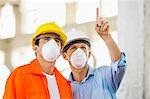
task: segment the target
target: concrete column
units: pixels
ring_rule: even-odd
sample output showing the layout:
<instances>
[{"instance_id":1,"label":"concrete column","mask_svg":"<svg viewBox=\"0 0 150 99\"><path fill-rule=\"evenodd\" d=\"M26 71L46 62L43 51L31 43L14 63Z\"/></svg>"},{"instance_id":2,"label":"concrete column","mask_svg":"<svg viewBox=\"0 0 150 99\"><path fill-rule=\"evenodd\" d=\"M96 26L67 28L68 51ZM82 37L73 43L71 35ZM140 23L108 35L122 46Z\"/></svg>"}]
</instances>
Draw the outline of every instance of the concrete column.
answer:
<instances>
[{"instance_id":1,"label":"concrete column","mask_svg":"<svg viewBox=\"0 0 150 99\"><path fill-rule=\"evenodd\" d=\"M12 58L11 54L11 50L8 48L6 48L5 51L5 61L6 65L11 72L13 69L14 69L11 62L11 56Z\"/></svg>"},{"instance_id":2,"label":"concrete column","mask_svg":"<svg viewBox=\"0 0 150 99\"><path fill-rule=\"evenodd\" d=\"M145 60L144 61L145 67L144 65L145 69L144 75L145 77L145 92L144 90L145 94L145 99L150 99L150 9L149 11L150 7L150 1L148 0L144 0L144 52L145 50L144 54Z\"/></svg>"},{"instance_id":3,"label":"concrete column","mask_svg":"<svg viewBox=\"0 0 150 99\"><path fill-rule=\"evenodd\" d=\"M145 99L144 96L144 86L145 88L144 79L144 46L145 48L144 41L144 25L143 21L144 17L144 7L143 0L119 0L118 12L118 34L119 44L121 48L121 50L126 52L127 57L127 61L128 65L126 73L123 80L121 84L121 86L118 92L118 99ZM146 0L148 1L150 0Z\"/></svg>"},{"instance_id":4,"label":"concrete column","mask_svg":"<svg viewBox=\"0 0 150 99\"><path fill-rule=\"evenodd\" d=\"M20 6L18 5L14 5L13 7L16 20L16 35L21 35L21 19Z\"/></svg>"},{"instance_id":5,"label":"concrete column","mask_svg":"<svg viewBox=\"0 0 150 99\"><path fill-rule=\"evenodd\" d=\"M5 44L7 44L7 47L6 45L4 49L6 50L4 50L5 54L5 61L6 65L11 72L13 69L14 69L12 65L11 58L12 60L11 54L12 56L12 51L11 53L12 49L13 48L19 43L13 44L12 42L14 41L11 39L7 39L6 41L5 39ZM14 3L13 8L16 20L16 31L15 35L20 35L21 33L21 24L20 26L21 23L20 18L20 14L19 5L15 4ZM18 42L20 40L19 38Z\"/></svg>"},{"instance_id":6,"label":"concrete column","mask_svg":"<svg viewBox=\"0 0 150 99\"><path fill-rule=\"evenodd\" d=\"M66 3L66 26L73 24L75 24L76 20L76 2L69 2L71 3Z\"/></svg>"}]
</instances>

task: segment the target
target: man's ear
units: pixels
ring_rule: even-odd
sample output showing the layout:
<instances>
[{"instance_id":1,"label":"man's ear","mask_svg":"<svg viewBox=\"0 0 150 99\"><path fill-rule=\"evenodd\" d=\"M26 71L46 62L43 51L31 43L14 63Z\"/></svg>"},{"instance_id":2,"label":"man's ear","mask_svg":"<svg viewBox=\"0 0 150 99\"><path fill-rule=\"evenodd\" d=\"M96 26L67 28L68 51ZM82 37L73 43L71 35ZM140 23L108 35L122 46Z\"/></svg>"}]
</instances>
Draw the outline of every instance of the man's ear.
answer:
<instances>
[{"instance_id":1,"label":"man's ear","mask_svg":"<svg viewBox=\"0 0 150 99\"><path fill-rule=\"evenodd\" d=\"M90 49L88 56L89 59L91 55L91 51Z\"/></svg>"},{"instance_id":2,"label":"man's ear","mask_svg":"<svg viewBox=\"0 0 150 99\"><path fill-rule=\"evenodd\" d=\"M31 48L36 52L38 51L38 47L39 46L35 45Z\"/></svg>"},{"instance_id":3,"label":"man's ear","mask_svg":"<svg viewBox=\"0 0 150 99\"><path fill-rule=\"evenodd\" d=\"M62 55L65 60L68 60L67 56L65 52L62 52Z\"/></svg>"}]
</instances>

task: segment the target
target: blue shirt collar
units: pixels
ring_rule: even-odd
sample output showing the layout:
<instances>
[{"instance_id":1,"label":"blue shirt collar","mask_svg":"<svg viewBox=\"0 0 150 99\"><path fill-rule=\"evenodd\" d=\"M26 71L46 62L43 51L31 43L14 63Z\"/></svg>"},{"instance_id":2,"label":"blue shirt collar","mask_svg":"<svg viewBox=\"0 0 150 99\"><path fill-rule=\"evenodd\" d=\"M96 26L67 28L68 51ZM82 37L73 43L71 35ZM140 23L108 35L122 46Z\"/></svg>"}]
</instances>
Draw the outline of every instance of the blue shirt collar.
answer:
<instances>
[{"instance_id":1,"label":"blue shirt collar","mask_svg":"<svg viewBox=\"0 0 150 99\"><path fill-rule=\"evenodd\" d=\"M84 77L86 78L82 80L81 83L84 83L90 76L94 76L94 69L90 66L88 64L88 73L86 77ZM77 84L77 82L73 80L73 75L71 71L69 78L69 81L72 82L76 82Z\"/></svg>"}]
</instances>

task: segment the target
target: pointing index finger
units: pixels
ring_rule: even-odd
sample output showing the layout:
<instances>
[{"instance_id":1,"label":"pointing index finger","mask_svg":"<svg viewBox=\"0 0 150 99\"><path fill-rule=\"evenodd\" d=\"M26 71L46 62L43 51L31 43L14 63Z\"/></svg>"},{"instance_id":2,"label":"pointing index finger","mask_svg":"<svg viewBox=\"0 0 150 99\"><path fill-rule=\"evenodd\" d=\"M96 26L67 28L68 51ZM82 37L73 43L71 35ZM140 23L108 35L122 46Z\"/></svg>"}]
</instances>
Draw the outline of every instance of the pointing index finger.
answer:
<instances>
[{"instance_id":1,"label":"pointing index finger","mask_svg":"<svg viewBox=\"0 0 150 99\"><path fill-rule=\"evenodd\" d=\"M96 18L98 21L99 15L99 8L97 8L96 11Z\"/></svg>"},{"instance_id":2,"label":"pointing index finger","mask_svg":"<svg viewBox=\"0 0 150 99\"><path fill-rule=\"evenodd\" d=\"M97 8L96 11L96 19L98 20L99 17L102 17L100 12L101 12L99 8Z\"/></svg>"}]
</instances>

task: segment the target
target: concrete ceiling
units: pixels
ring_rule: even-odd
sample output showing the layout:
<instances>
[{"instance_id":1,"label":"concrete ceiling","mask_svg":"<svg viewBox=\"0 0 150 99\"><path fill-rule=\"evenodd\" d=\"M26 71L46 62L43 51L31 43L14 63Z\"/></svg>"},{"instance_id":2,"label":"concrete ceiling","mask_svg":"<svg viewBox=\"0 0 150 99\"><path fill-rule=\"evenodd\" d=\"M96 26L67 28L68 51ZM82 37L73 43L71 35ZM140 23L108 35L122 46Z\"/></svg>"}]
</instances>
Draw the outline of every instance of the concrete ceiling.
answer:
<instances>
[{"instance_id":1,"label":"concrete ceiling","mask_svg":"<svg viewBox=\"0 0 150 99\"><path fill-rule=\"evenodd\" d=\"M8 2L13 5L14 5L18 6L20 2L20 0L0 0L0 6L3 6Z\"/></svg>"}]
</instances>

